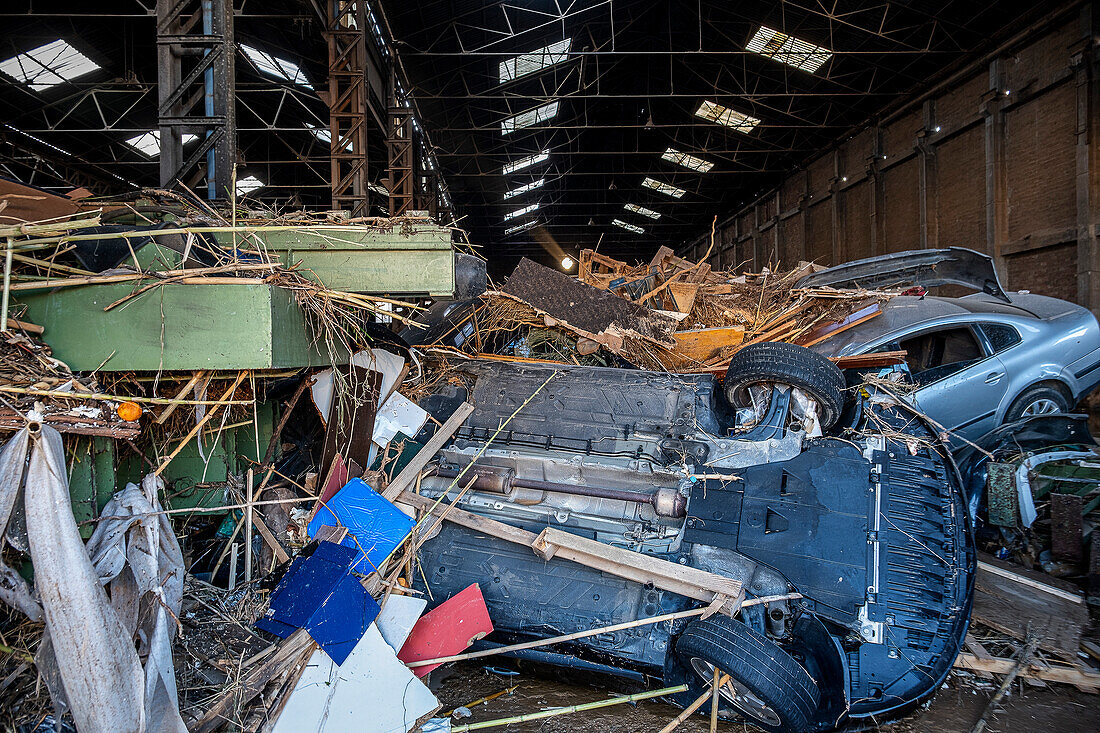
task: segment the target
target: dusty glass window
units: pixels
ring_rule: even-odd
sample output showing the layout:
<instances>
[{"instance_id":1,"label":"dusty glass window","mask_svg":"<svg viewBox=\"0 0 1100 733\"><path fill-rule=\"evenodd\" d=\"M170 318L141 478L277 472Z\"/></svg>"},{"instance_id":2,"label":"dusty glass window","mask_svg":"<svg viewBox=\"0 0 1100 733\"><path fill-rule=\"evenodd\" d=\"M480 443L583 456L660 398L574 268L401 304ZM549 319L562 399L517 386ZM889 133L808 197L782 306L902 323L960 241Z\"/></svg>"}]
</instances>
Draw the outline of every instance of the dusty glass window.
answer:
<instances>
[{"instance_id":1,"label":"dusty glass window","mask_svg":"<svg viewBox=\"0 0 1100 733\"><path fill-rule=\"evenodd\" d=\"M991 344L994 353L999 353L1021 342L1022 338L1016 329L1010 325L985 323L980 326Z\"/></svg>"}]
</instances>

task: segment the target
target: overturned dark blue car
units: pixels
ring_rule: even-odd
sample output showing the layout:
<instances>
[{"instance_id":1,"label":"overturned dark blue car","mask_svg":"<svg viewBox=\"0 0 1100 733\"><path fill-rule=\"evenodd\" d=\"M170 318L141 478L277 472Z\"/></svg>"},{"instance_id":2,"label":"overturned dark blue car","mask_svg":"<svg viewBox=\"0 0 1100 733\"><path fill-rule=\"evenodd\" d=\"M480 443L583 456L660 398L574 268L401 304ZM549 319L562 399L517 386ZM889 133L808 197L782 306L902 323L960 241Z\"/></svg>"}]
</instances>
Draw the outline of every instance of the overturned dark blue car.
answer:
<instances>
[{"instance_id":1,"label":"overturned dark blue car","mask_svg":"<svg viewBox=\"0 0 1100 733\"><path fill-rule=\"evenodd\" d=\"M719 715L773 731L827 730L905 712L927 700L943 682L966 634L973 589L975 550L959 477L944 446L915 409L870 387L847 388L843 374L826 358L791 344L767 343L743 348L733 359L722 388L711 375L678 375L634 370L472 361L458 365L462 377L422 403L438 415L465 399L476 407L419 491L439 497L469 463L477 479L460 504L468 511L537 533L548 527L738 580L749 599L788 595L787 599L743 607L737 615L679 619L515 653L525 659L628 676L656 685L691 685L673 701L684 706L706 690L717 669L731 678L720 690ZM529 641L699 607L702 602L562 559L543 560L528 549L446 522L420 552L423 577L436 604L476 582L481 587L497 632L483 644ZM497 428L554 372L560 372L489 442Z\"/></svg>"}]
</instances>

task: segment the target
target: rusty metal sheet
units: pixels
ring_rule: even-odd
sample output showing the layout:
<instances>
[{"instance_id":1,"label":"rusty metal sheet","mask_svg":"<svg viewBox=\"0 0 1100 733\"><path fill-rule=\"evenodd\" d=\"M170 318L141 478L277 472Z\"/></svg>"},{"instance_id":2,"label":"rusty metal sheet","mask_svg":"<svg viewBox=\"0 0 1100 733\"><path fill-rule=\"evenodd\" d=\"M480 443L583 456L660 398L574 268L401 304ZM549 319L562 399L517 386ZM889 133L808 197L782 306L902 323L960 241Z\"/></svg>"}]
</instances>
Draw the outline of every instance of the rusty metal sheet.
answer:
<instances>
[{"instance_id":1,"label":"rusty metal sheet","mask_svg":"<svg viewBox=\"0 0 1100 733\"><path fill-rule=\"evenodd\" d=\"M1052 555L1055 559L1078 563L1083 559L1083 532L1082 511L1083 501L1082 497L1074 494L1052 493L1051 500Z\"/></svg>"}]
</instances>

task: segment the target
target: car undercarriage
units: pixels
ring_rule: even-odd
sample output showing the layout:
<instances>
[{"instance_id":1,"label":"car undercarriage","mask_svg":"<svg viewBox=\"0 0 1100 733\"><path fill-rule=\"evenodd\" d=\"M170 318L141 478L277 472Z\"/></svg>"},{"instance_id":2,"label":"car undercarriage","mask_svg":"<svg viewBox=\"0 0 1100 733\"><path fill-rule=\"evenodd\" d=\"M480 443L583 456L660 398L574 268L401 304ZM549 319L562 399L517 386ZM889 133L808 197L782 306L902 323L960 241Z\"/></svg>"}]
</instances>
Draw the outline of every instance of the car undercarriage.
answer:
<instances>
[{"instance_id":1,"label":"car undercarriage","mask_svg":"<svg viewBox=\"0 0 1100 733\"><path fill-rule=\"evenodd\" d=\"M460 504L468 511L538 533L548 527L739 580L748 598L802 595L744 608L736 619L725 616L650 624L582 640L553 652L528 653L528 658L692 687L675 701L683 706L697 697L717 667L733 678L723 688L719 713L777 731L824 730L909 709L930 695L945 677L966 633L976 557L958 474L935 436L909 406L864 387L833 415L827 403L837 399L836 377L797 346L768 344L744 381L765 404L738 398L736 381L727 376L725 391L711 375L681 375L633 370L473 361L460 364L461 379L427 399L443 412L468 398L476 409L419 489L432 498L450 491L464 468L473 479ZM448 522L421 550L422 585L441 600L479 581L500 639L523 642L698 607L695 600L563 559L544 560L522 548ZM497 430L520 405L515 396L535 394L501 431Z\"/></svg>"}]
</instances>

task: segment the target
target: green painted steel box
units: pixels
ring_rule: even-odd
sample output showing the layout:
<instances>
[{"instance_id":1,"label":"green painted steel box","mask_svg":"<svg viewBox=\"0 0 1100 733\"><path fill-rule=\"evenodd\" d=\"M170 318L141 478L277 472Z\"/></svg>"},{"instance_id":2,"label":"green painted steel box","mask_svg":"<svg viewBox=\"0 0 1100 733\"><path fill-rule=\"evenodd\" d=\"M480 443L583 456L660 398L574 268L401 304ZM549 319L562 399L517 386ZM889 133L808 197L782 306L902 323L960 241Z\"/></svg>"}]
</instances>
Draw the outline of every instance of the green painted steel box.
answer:
<instances>
[{"instance_id":1,"label":"green painted steel box","mask_svg":"<svg viewBox=\"0 0 1100 733\"><path fill-rule=\"evenodd\" d=\"M290 291L266 284L197 284L167 283L150 290L105 313L104 308L150 281L140 281L82 286L19 295L17 302L27 305L27 319L46 328L42 338L53 349L53 355L78 372L102 367L103 371L216 369L221 370L294 368L347 362L346 351L330 355L322 343L317 343L312 329Z\"/></svg>"},{"instance_id":2,"label":"green painted steel box","mask_svg":"<svg viewBox=\"0 0 1100 733\"><path fill-rule=\"evenodd\" d=\"M333 290L401 296L426 295L440 297L452 295L455 285L455 266L450 229L426 222L385 227L342 226L319 226L287 230L265 231L261 226L248 235L218 232L213 235L220 245L229 248L235 246L257 247L261 243L287 266L298 264L299 271Z\"/></svg>"}]
</instances>

